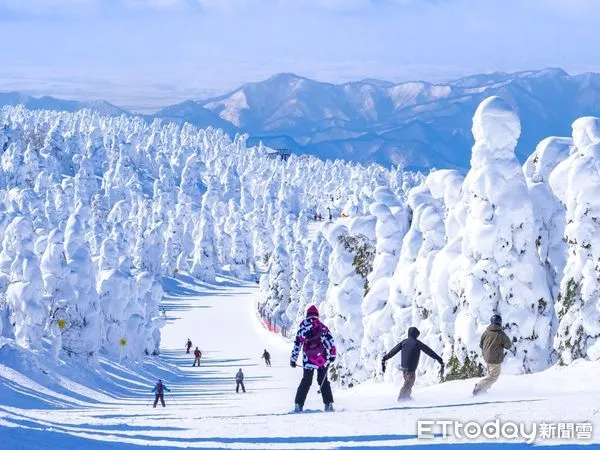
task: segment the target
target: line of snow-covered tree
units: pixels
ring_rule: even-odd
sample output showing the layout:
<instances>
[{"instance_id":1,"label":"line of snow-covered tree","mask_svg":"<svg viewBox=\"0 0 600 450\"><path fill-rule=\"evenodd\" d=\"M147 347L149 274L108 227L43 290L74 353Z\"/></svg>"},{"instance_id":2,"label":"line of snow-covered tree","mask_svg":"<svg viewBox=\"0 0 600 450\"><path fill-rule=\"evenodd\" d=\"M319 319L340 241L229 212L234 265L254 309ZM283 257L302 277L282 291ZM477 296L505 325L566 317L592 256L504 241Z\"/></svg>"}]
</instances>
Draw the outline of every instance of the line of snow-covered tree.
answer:
<instances>
[{"instance_id":1,"label":"line of snow-covered tree","mask_svg":"<svg viewBox=\"0 0 600 450\"><path fill-rule=\"evenodd\" d=\"M277 292L280 309L295 303L314 301L303 288L304 247L301 242L308 235L308 221L316 215L363 215L376 187L382 185L399 195L420 178L402 171L294 156L285 161L275 158L262 146L248 148L245 135L232 139L219 130L205 130L158 121L148 124L137 118L99 116L86 110L75 114L44 111L33 112L17 107L1 109L0 116L0 335L35 351L51 351L55 359L68 354L94 357L101 353L133 359L159 351L161 319L158 306L163 294L160 279L178 272L189 274L205 282L214 282L217 273L225 271L242 280L256 277L257 266L271 265L269 292ZM307 252L326 269L328 256L324 238ZM277 270L293 271L295 286L287 287L275 276ZM323 295L327 287L326 276L310 285L316 295Z\"/></svg>"},{"instance_id":2,"label":"line of snow-covered tree","mask_svg":"<svg viewBox=\"0 0 600 450\"><path fill-rule=\"evenodd\" d=\"M479 338L493 313L501 313L507 334L513 339L515 354L508 353L507 369L515 374L537 371L556 363L568 363L577 358L600 359L600 119L587 117L574 122L572 138L551 137L542 141L522 168L513 153L521 131L517 113L499 97L484 100L474 115L472 132L475 139L469 172L465 175L453 170L433 171L421 184L410 189L405 199L385 186L373 190L369 203L361 204L362 217L327 224L307 246L304 266L293 260L304 257L301 251L294 249L291 258L285 253L291 247L277 247L281 256L274 260L269 277L281 280L276 291L265 292L273 296L285 293L285 302L270 301L290 324L298 321L308 303L317 303L339 344L339 357L333 373L346 386L378 375L382 354L405 336L408 326L418 326L422 339L447 361L447 379L481 375L482 359ZM433 377L435 361L424 359L419 369ZM385 377L397 378L400 372L391 370Z\"/></svg>"}]
</instances>

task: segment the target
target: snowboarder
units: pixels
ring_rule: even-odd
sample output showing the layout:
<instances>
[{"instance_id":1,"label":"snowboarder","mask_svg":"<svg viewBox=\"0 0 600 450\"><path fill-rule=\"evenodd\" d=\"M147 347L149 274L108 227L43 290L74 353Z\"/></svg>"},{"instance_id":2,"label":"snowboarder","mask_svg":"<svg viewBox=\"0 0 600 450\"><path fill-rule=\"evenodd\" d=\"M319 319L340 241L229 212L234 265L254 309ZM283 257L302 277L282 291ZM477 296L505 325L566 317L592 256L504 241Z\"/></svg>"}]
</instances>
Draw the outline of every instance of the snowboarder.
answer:
<instances>
[{"instance_id":1,"label":"snowboarder","mask_svg":"<svg viewBox=\"0 0 600 450\"><path fill-rule=\"evenodd\" d=\"M501 372L501 365L504 359L505 351L511 349L512 343L510 339L502 329L502 317L496 313L490 320L490 324L482 335L480 341L480 346L482 350L484 359L487 365L487 376L477 383L473 391L473 395L477 395L486 392L497 380Z\"/></svg>"},{"instance_id":2,"label":"snowboarder","mask_svg":"<svg viewBox=\"0 0 600 450\"><path fill-rule=\"evenodd\" d=\"M442 358L438 355L429 347L417 339L421 332L415 327L408 328L408 337L398 344L382 358L382 371L385 372L386 368L386 361L393 357L401 350L401 369L403 373L404 380L404 384L398 396L399 401L411 399L412 388L416 379L416 371L419 361L421 351L439 362L441 366L439 375L443 376L444 368L444 364Z\"/></svg>"},{"instance_id":3,"label":"snowboarder","mask_svg":"<svg viewBox=\"0 0 600 450\"><path fill-rule=\"evenodd\" d=\"M265 361L266 365L270 367L271 366L270 357L270 353L265 349L261 358L263 358Z\"/></svg>"},{"instance_id":4,"label":"snowboarder","mask_svg":"<svg viewBox=\"0 0 600 450\"><path fill-rule=\"evenodd\" d=\"M239 393L239 388L241 387L243 392L245 393L245 387L243 382L244 378L244 375L241 368L240 368L236 375L235 380L236 378L236 393Z\"/></svg>"},{"instance_id":5,"label":"snowboarder","mask_svg":"<svg viewBox=\"0 0 600 450\"><path fill-rule=\"evenodd\" d=\"M188 338L186 345L186 353L190 353L190 350L192 346L192 341Z\"/></svg>"},{"instance_id":6,"label":"snowboarder","mask_svg":"<svg viewBox=\"0 0 600 450\"><path fill-rule=\"evenodd\" d=\"M200 350L199 350L197 346L194 351L194 355L195 359L193 365L193 367L196 366L196 362L198 367L200 366L200 361L202 354Z\"/></svg>"},{"instance_id":7,"label":"snowboarder","mask_svg":"<svg viewBox=\"0 0 600 450\"><path fill-rule=\"evenodd\" d=\"M165 389L166 391L170 392L166 385L162 383L161 379L158 379L158 380L151 392L155 393L155 398L153 406L155 409L159 401L159 399L163 407L165 407L164 394Z\"/></svg>"},{"instance_id":8,"label":"snowboarder","mask_svg":"<svg viewBox=\"0 0 600 450\"><path fill-rule=\"evenodd\" d=\"M326 411L333 411L333 397L330 383L327 377L328 366L336 360L336 347L332 336L328 328L320 322L318 309L312 304L307 311L306 317L299 326L290 360L291 367L295 368L301 347L303 352L303 376L297 391L295 399L295 412L303 411L304 404L314 376L314 370L317 369L317 379Z\"/></svg>"}]
</instances>

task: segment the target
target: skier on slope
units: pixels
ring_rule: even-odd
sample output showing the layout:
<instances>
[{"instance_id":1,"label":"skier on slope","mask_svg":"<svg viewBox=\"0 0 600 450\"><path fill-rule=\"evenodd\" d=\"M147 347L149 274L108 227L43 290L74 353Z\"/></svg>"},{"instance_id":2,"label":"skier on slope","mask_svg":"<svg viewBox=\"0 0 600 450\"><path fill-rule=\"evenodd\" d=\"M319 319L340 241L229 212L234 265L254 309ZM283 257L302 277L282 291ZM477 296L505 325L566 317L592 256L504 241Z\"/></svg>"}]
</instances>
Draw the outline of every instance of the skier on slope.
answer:
<instances>
[{"instance_id":1,"label":"skier on slope","mask_svg":"<svg viewBox=\"0 0 600 450\"><path fill-rule=\"evenodd\" d=\"M490 320L490 324L482 335L480 341L480 346L482 350L484 359L487 365L488 372L486 377L477 383L473 391L473 395L477 395L486 392L497 380L501 371L501 365L504 359L505 351L512 347L512 343L510 339L502 329L502 317L496 313Z\"/></svg>"},{"instance_id":2,"label":"skier on slope","mask_svg":"<svg viewBox=\"0 0 600 450\"><path fill-rule=\"evenodd\" d=\"M317 381L320 387L325 411L333 411L333 397L330 383L327 377L328 365L334 362L336 357L336 347L332 336L328 328L320 322L318 309L313 305L308 308L306 317L299 326L290 360L291 367L295 368L301 347L303 351L303 376L297 391L295 399L295 412L301 412L314 377L314 370L317 369Z\"/></svg>"},{"instance_id":3,"label":"skier on slope","mask_svg":"<svg viewBox=\"0 0 600 450\"><path fill-rule=\"evenodd\" d=\"M165 389L166 391L170 392L170 391L165 384L164 385L162 381L163 380L159 379L158 380L151 392L155 393L155 398L153 406L155 409L159 400L164 408L165 407L164 394Z\"/></svg>"},{"instance_id":4,"label":"skier on slope","mask_svg":"<svg viewBox=\"0 0 600 450\"><path fill-rule=\"evenodd\" d=\"M386 361L394 356L401 351L401 369L403 373L404 380L404 384L400 391L398 398L399 401L410 400L411 396L412 388L416 380L416 371L419 362L421 351L439 362L441 366L439 375L443 376L444 370L444 364L442 358L429 347L417 339L420 334L419 330L415 327L408 328L408 337L398 344L382 358L382 371L385 372L386 368Z\"/></svg>"},{"instance_id":5,"label":"skier on slope","mask_svg":"<svg viewBox=\"0 0 600 450\"><path fill-rule=\"evenodd\" d=\"M194 355L195 359L194 358L193 368L197 363L198 368L200 365L200 361L202 354L200 350L199 350L197 346L194 351Z\"/></svg>"},{"instance_id":6,"label":"skier on slope","mask_svg":"<svg viewBox=\"0 0 600 450\"><path fill-rule=\"evenodd\" d=\"M245 393L246 392L245 387L243 382L244 378L244 375L242 369L240 368L236 375L235 380L236 378L236 393L239 393L239 388L241 387L243 392Z\"/></svg>"},{"instance_id":7,"label":"skier on slope","mask_svg":"<svg viewBox=\"0 0 600 450\"><path fill-rule=\"evenodd\" d=\"M186 345L186 353L190 353L190 350L192 346L192 341L188 338Z\"/></svg>"},{"instance_id":8,"label":"skier on slope","mask_svg":"<svg viewBox=\"0 0 600 450\"><path fill-rule=\"evenodd\" d=\"M270 367L271 365L270 357L270 353L265 349L261 358L265 360L266 365Z\"/></svg>"}]
</instances>

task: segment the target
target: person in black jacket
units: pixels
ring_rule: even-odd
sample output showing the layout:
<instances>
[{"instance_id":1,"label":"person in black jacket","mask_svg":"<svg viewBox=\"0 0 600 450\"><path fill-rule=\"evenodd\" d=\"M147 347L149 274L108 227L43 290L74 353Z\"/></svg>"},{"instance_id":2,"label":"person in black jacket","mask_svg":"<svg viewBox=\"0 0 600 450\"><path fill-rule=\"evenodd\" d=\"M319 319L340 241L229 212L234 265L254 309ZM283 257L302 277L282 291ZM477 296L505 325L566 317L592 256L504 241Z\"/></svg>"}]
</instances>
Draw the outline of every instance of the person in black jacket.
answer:
<instances>
[{"instance_id":1,"label":"person in black jacket","mask_svg":"<svg viewBox=\"0 0 600 450\"><path fill-rule=\"evenodd\" d=\"M416 370L418 366L420 355L422 351L432 358L437 360L441 365L440 373L443 377L444 365L442 358L438 355L429 347L417 339L420 334L419 330L415 327L408 328L408 337L402 341L382 358L382 371L385 372L386 366L386 361L394 356L401 351L401 368L404 378L404 384L398 396L398 400L407 400L411 399L411 391L416 379Z\"/></svg>"}]
</instances>

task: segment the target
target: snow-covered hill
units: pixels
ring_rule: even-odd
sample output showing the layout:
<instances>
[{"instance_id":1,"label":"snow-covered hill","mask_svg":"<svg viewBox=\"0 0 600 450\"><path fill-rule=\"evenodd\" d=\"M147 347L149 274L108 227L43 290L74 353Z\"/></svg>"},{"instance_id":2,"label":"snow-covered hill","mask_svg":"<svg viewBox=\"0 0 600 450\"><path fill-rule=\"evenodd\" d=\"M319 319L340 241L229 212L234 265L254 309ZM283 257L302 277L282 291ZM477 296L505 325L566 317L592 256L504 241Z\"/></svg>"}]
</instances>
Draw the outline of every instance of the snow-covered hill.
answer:
<instances>
[{"instance_id":1,"label":"snow-covered hill","mask_svg":"<svg viewBox=\"0 0 600 450\"><path fill-rule=\"evenodd\" d=\"M106 115L116 116L124 114L130 114L125 110L109 103L104 101L77 101L60 99L48 96L36 97L29 95L15 92L5 93L0 92L0 106L13 106L22 105L31 110L49 110L69 112L74 112L87 109Z\"/></svg>"},{"instance_id":2,"label":"snow-covered hill","mask_svg":"<svg viewBox=\"0 0 600 450\"><path fill-rule=\"evenodd\" d=\"M471 421L524 424L528 432L538 423L535 443L549 449L558 444L598 444L600 387L596 381L599 363L582 361L570 367L557 367L542 373L520 376L503 376L491 392L480 398L470 397L473 381L454 381L431 386L418 383L411 403L399 406L395 401L399 386L387 383L371 382L350 390L334 389L336 413L324 413L315 385L307 400L306 412L300 415L292 414L294 393L302 374L288 365L292 344L262 328L255 314L256 285L220 277L215 284L207 285L183 276L165 280L165 297L160 307L166 307L167 325L163 328L160 357L133 366L101 358L99 370L91 371L71 365L57 369L50 363L40 363L18 352L4 342L0 343L0 440L2 448L8 450L114 450L199 448L274 449L323 449L394 448L418 445L437 449L451 443L459 443L468 449L484 443L483 449L504 442L514 449L529 448L524 436L507 437L496 440L443 438L417 439L417 420L455 420L464 424ZM166 396L166 408L153 409L151 388L159 376L171 390ZM183 349L188 336L203 352L200 368L192 366L192 359ZM592 438L574 440L576 423L592 423ZM243 368L247 393L236 394L234 377L239 368ZM543 434L543 423L571 423L571 437L566 427L560 434L557 426ZM260 357L265 347L272 355L272 367L266 367Z\"/></svg>"}]
</instances>

